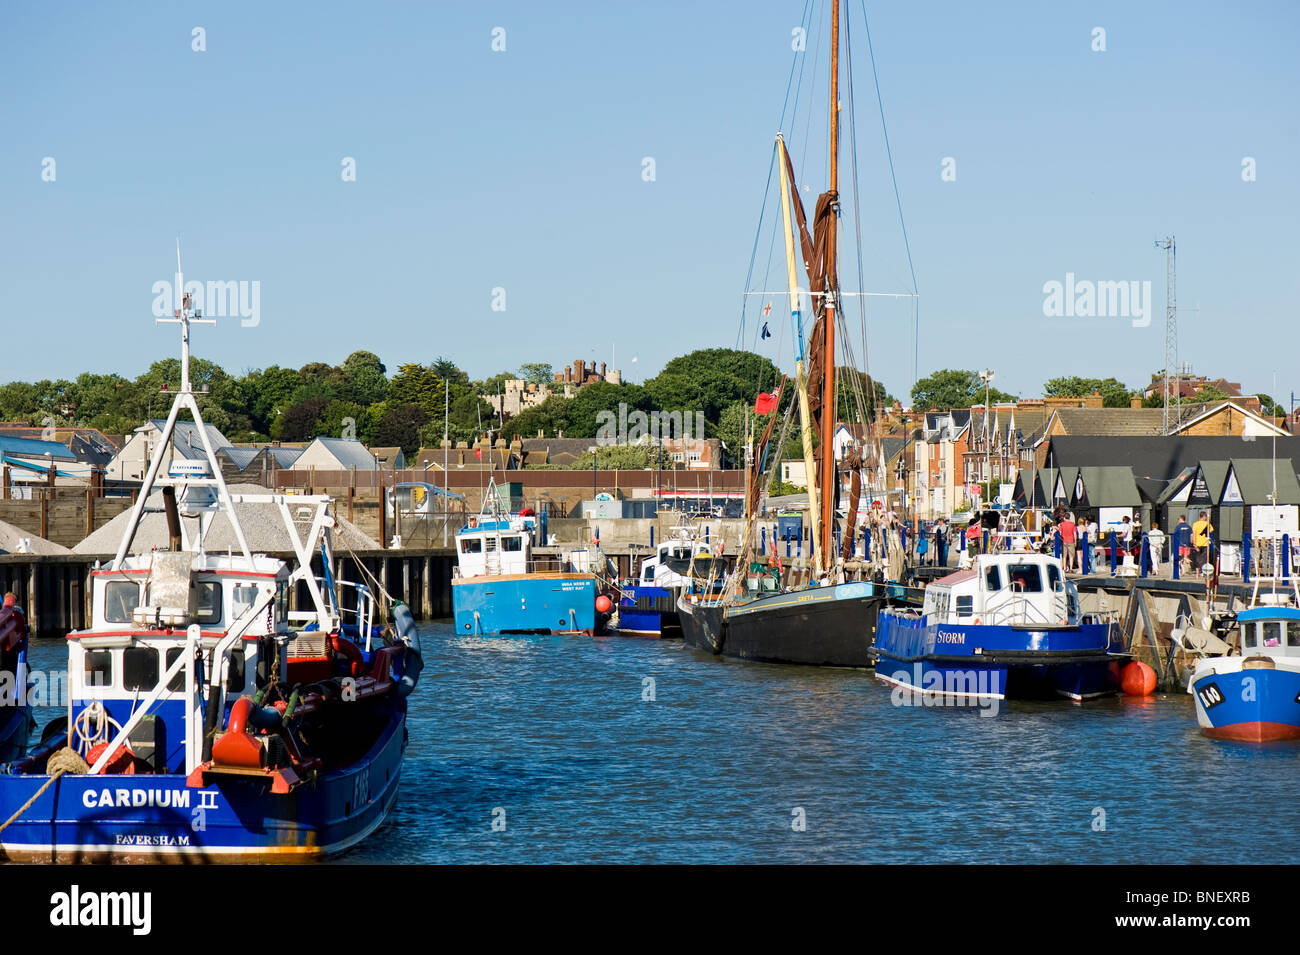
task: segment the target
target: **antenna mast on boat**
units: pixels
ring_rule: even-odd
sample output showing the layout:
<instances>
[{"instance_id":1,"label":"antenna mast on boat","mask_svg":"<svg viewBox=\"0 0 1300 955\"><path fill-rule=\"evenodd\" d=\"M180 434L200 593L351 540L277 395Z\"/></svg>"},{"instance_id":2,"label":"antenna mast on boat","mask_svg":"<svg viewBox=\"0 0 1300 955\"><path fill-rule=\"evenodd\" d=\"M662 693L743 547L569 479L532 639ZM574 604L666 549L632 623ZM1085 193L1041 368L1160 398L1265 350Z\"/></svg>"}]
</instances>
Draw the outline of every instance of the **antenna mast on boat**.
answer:
<instances>
[{"instance_id":1,"label":"antenna mast on boat","mask_svg":"<svg viewBox=\"0 0 1300 955\"><path fill-rule=\"evenodd\" d=\"M836 292L831 280L837 276L837 267L828 268L824 300L825 314L823 357L824 376L821 415L821 528L824 568L829 574L833 560L833 523L835 516L835 482L837 478L834 459L833 442L836 417L835 358L835 330ZM838 86L839 1L832 0L831 45L829 181L828 190L833 208L827 223L829 256L832 264L837 261L838 177L838 131L839 119Z\"/></svg>"},{"instance_id":2,"label":"antenna mast on boat","mask_svg":"<svg viewBox=\"0 0 1300 955\"><path fill-rule=\"evenodd\" d=\"M156 318L156 324L180 324L182 345L180 389L175 395L168 417L160 434L131 514L127 532L123 536L110 568L118 569L130 550L150 493L155 485L189 485L214 487L230 522L243 556L251 561L251 554L213 448L193 391L190 375L190 324L216 325L215 319L203 319L200 310L195 309L190 295L185 293L179 239L177 239L177 265L173 301L177 305L171 318ZM184 408L191 412L198 437L204 451L211 474L204 478L189 473L177 479L169 475L159 478L159 470L173 440L179 413Z\"/></svg>"}]
</instances>

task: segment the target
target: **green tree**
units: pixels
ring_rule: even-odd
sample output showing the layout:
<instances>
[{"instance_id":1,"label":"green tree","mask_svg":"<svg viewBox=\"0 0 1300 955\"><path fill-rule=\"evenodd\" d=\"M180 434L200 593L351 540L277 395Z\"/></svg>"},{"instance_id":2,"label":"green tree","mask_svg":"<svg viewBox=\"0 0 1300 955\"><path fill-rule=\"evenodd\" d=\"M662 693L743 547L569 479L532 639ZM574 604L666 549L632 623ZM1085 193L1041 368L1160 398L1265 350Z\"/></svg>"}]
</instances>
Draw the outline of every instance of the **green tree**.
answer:
<instances>
[{"instance_id":1,"label":"green tree","mask_svg":"<svg viewBox=\"0 0 1300 955\"><path fill-rule=\"evenodd\" d=\"M390 406L385 411L379 423L374 439L376 445L382 447L399 446L408 456L417 453L420 445L420 430L428 420L428 415L422 407L413 403L404 403Z\"/></svg>"},{"instance_id":2,"label":"green tree","mask_svg":"<svg viewBox=\"0 0 1300 955\"><path fill-rule=\"evenodd\" d=\"M467 374L459 368L453 360L440 356L429 366L431 370L437 377L446 379L454 383L468 385L470 380Z\"/></svg>"},{"instance_id":3,"label":"green tree","mask_svg":"<svg viewBox=\"0 0 1300 955\"><path fill-rule=\"evenodd\" d=\"M385 366L373 352L358 350L350 354L345 360L342 367L348 378L348 385L341 391L340 398L363 405L369 405L383 400L386 394L388 385Z\"/></svg>"},{"instance_id":4,"label":"green tree","mask_svg":"<svg viewBox=\"0 0 1300 955\"><path fill-rule=\"evenodd\" d=\"M1132 393L1128 387L1113 377L1102 379L1073 376L1064 376L1051 379L1044 384L1044 394L1049 397L1085 397L1100 393L1103 399L1103 406L1112 408L1129 407Z\"/></svg>"},{"instance_id":5,"label":"green tree","mask_svg":"<svg viewBox=\"0 0 1300 955\"><path fill-rule=\"evenodd\" d=\"M1254 396L1259 400L1262 414L1266 416L1280 417L1284 417L1287 413L1286 409L1275 401L1268 394L1260 393Z\"/></svg>"},{"instance_id":6,"label":"green tree","mask_svg":"<svg viewBox=\"0 0 1300 955\"><path fill-rule=\"evenodd\" d=\"M554 373L553 366L549 363L525 363L518 368L517 376L529 383L541 385L554 383Z\"/></svg>"},{"instance_id":7,"label":"green tree","mask_svg":"<svg viewBox=\"0 0 1300 955\"><path fill-rule=\"evenodd\" d=\"M320 395L289 406L282 414L278 416L272 426L272 437L282 441L297 442L306 441L317 435L319 422L329 401Z\"/></svg>"},{"instance_id":8,"label":"green tree","mask_svg":"<svg viewBox=\"0 0 1300 955\"><path fill-rule=\"evenodd\" d=\"M965 408L984 402L986 391L977 371L944 369L918 380L911 390L912 404L916 411L942 410ZM1016 400L1014 396L992 387L987 393L991 402L1004 402Z\"/></svg>"}]
</instances>

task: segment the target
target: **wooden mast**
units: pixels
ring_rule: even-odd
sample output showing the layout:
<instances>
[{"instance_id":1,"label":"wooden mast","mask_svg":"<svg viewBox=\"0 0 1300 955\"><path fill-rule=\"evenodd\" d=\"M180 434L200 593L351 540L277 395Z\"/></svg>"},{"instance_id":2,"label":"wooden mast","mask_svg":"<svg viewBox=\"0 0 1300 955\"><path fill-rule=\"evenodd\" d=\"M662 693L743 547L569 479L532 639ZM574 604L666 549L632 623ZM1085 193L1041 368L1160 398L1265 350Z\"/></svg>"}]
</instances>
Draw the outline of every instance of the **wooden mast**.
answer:
<instances>
[{"instance_id":1,"label":"wooden mast","mask_svg":"<svg viewBox=\"0 0 1300 955\"><path fill-rule=\"evenodd\" d=\"M835 307L834 290L828 282L824 299L825 309L823 364L824 373L821 417L821 516L822 554L825 560L824 568L829 574L834 560L833 533L835 513L835 482L837 478L833 448L834 429L837 416L835 379ZM829 275L837 274L838 138L839 107L838 98L838 65L839 1L832 0L830 105L831 109L829 190L833 197L833 208L828 224Z\"/></svg>"},{"instance_id":2,"label":"wooden mast","mask_svg":"<svg viewBox=\"0 0 1300 955\"><path fill-rule=\"evenodd\" d=\"M819 526L821 514L817 481L812 478L817 474L812 442L812 433L807 374L805 370L803 332L798 291L793 227L791 213L793 184L789 182L786 151L783 136L778 132L778 139L784 243L787 261L787 276L796 352L796 382L801 424L801 444L804 458L810 521L814 527L810 536L813 550L813 567L822 568L822 538Z\"/></svg>"}]
</instances>

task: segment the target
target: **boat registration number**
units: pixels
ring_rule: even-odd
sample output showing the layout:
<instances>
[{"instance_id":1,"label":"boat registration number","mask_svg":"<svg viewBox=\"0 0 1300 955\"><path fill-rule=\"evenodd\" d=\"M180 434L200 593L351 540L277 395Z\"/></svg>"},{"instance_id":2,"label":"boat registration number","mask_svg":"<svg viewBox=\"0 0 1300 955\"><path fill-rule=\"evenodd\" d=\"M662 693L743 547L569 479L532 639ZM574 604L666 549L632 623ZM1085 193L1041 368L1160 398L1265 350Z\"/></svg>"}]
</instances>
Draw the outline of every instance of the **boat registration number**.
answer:
<instances>
[{"instance_id":1,"label":"boat registration number","mask_svg":"<svg viewBox=\"0 0 1300 955\"><path fill-rule=\"evenodd\" d=\"M1225 698L1219 687L1214 683L1209 683L1197 691L1198 698L1205 709L1208 710L1224 702Z\"/></svg>"}]
</instances>

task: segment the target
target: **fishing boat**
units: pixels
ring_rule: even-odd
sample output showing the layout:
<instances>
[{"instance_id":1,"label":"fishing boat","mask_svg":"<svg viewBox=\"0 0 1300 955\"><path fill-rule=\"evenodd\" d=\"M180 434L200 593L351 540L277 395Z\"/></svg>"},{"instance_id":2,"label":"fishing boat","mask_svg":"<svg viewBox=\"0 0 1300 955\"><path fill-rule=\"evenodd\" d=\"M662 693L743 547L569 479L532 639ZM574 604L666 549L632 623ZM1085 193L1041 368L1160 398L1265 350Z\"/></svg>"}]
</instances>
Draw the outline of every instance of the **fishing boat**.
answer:
<instances>
[{"instance_id":1,"label":"fishing boat","mask_svg":"<svg viewBox=\"0 0 1300 955\"><path fill-rule=\"evenodd\" d=\"M594 635L601 631L612 610L612 601L604 592L604 556L597 550L579 549L562 553L556 561L536 561L533 552L545 521L526 507L516 514L503 511L493 480L489 482L482 509L456 533L457 564L451 583L454 623L457 633L476 635L573 634Z\"/></svg>"},{"instance_id":2,"label":"fishing boat","mask_svg":"<svg viewBox=\"0 0 1300 955\"><path fill-rule=\"evenodd\" d=\"M618 609L618 633L665 638L678 638L682 635L677 602L678 593L687 587L693 571L699 570L707 574L706 562L712 558L709 542L699 536L687 525L672 528L676 535L658 543L653 554L643 558L638 576L621 588Z\"/></svg>"},{"instance_id":3,"label":"fishing boat","mask_svg":"<svg viewBox=\"0 0 1300 955\"><path fill-rule=\"evenodd\" d=\"M1077 589L1064 575L1060 560L1050 555L1013 553L976 556L971 567L936 580L926 587L921 611L894 607L880 612L874 650L876 678L911 691L973 703L985 700L1059 698L1081 701L1113 693L1119 686L1119 663L1127 661L1118 627L1082 612Z\"/></svg>"},{"instance_id":4,"label":"fishing boat","mask_svg":"<svg viewBox=\"0 0 1300 955\"><path fill-rule=\"evenodd\" d=\"M67 635L67 712L44 727L39 746L0 768L0 853L7 860L30 862L276 862L313 860L348 850L382 827L397 798L406 744L407 701L423 666L410 609L396 602L390 626L370 590L358 585L353 609L344 611L339 585L328 575L333 559L328 496L230 493L222 477L190 380L189 326L204 321L187 294L173 317L159 320L181 327L180 383L115 556L90 574L91 626ZM297 557L290 562L250 551L241 517L245 508L281 520ZM206 457L166 463L181 412L191 414ZM135 553L131 547L146 516L154 527L159 510L166 516L168 546ZM237 546L215 552L204 545L214 526L231 531ZM294 589L309 597L310 610L290 610ZM320 553L326 579L313 576L311 562Z\"/></svg>"},{"instance_id":5,"label":"fishing boat","mask_svg":"<svg viewBox=\"0 0 1300 955\"><path fill-rule=\"evenodd\" d=\"M830 21L829 142L829 185L817 199L811 229L796 184L798 180L783 135L776 136L774 165L779 172L780 229L786 254L786 282L795 351L795 377L756 399L755 416L768 416L757 440L746 441L746 532L736 564L719 597L684 595L677 601L685 643L703 651L750 661L869 668L877 615L890 599L889 582L898 583L904 572L903 524L898 514L878 521L871 536L859 527L859 502L864 499L864 482L879 491L887 475L879 439L871 432L875 411L860 387L867 376L846 376L844 389L837 387L837 363L854 364L847 334L840 334L842 355L837 356L837 327L843 324L838 259L840 196L838 189L840 12L838 0L832 0ZM810 554L787 561L755 537L796 411L807 486L807 505L811 526ZM837 445L836 436L844 390L863 427L859 436ZM806 337L803 323L804 295L811 301L815 322ZM806 270L808 290L799 288L796 245ZM778 410L783 396L793 395L783 417Z\"/></svg>"},{"instance_id":6,"label":"fishing boat","mask_svg":"<svg viewBox=\"0 0 1300 955\"><path fill-rule=\"evenodd\" d=\"M1202 658L1189 678L1188 689L1195 701L1198 723L1203 734L1214 739L1259 742L1300 740L1300 595L1296 577L1256 578L1249 607L1236 614L1237 653ZM1261 592L1261 583L1273 585Z\"/></svg>"}]
</instances>

